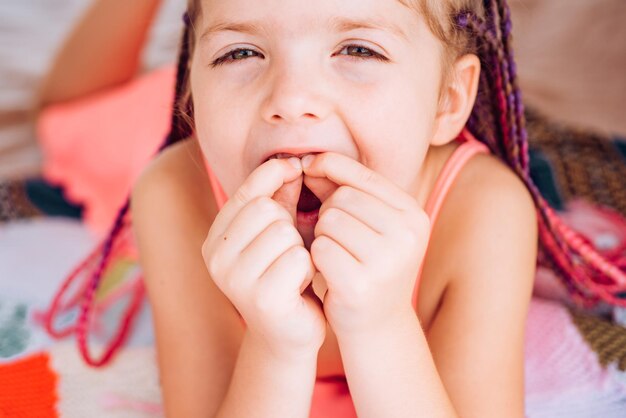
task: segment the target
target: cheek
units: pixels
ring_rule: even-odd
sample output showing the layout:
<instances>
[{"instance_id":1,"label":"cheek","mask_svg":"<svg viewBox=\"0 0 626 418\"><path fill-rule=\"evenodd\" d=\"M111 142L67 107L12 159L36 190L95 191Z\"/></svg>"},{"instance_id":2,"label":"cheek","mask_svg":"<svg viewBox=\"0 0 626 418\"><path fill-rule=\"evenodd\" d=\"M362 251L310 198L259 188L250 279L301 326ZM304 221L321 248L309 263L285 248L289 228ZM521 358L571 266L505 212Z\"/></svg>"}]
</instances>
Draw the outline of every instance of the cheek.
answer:
<instances>
[{"instance_id":1,"label":"cheek","mask_svg":"<svg viewBox=\"0 0 626 418\"><path fill-rule=\"evenodd\" d=\"M248 175L244 169L243 158L248 126L245 104L236 99L226 99L230 93L223 87L207 81L195 79L191 85L193 96L196 136L206 160L219 180L224 190L230 197Z\"/></svg>"},{"instance_id":2,"label":"cheek","mask_svg":"<svg viewBox=\"0 0 626 418\"><path fill-rule=\"evenodd\" d=\"M413 77L386 78L365 90L358 89L350 95L344 92L343 96L347 98L343 112L344 119L357 143L362 163L391 180L407 192L414 188L415 179L419 171L427 151L433 130L436 111L436 88L432 88L427 82L421 82Z\"/></svg>"}]
</instances>

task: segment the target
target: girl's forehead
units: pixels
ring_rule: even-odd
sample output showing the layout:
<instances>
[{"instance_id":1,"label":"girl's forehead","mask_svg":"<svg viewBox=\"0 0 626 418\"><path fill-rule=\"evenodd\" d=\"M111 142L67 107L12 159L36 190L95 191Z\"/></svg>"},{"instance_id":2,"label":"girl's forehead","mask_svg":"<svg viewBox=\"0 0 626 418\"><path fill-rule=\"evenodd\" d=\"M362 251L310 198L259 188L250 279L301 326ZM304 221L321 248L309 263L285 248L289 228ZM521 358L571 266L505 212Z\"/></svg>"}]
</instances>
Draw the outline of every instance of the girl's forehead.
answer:
<instances>
[{"instance_id":1,"label":"girl's forehead","mask_svg":"<svg viewBox=\"0 0 626 418\"><path fill-rule=\"evenodd\" d=\"M222 31L238 31L257 34L278 32L282 30L289 32L311 33L318 30L337 32L359 29L369 29L383 31L406 41L416 34L411 33L416 28L417 12L401 0L264 0L202 0L202 12L201 39Z\"/></svg>"}]
</instances>

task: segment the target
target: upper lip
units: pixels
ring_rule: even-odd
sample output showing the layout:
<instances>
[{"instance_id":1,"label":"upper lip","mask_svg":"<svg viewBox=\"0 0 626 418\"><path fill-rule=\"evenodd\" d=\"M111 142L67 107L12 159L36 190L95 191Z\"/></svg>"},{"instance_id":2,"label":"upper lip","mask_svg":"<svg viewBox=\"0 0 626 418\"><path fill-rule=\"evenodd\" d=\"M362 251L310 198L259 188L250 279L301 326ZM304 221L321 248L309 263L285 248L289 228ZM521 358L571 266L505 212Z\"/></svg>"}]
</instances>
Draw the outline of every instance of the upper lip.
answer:
<instances>
[{"instance_id":1,"label":"upper lip","mask_svg":"<svg viewBox=\"0 0 626 418\"><path fill-rule=\"evenodd\" d=\"M285 147L283 148L279 148L268 151L262 158L258 165L265 163L272 155L284 153L285 154L291 154L298 158L300 158L306 154L326 152L327 150L319 148L315 148L307 147L309 148L299 147Z\"/></svg>"}]
</instances>

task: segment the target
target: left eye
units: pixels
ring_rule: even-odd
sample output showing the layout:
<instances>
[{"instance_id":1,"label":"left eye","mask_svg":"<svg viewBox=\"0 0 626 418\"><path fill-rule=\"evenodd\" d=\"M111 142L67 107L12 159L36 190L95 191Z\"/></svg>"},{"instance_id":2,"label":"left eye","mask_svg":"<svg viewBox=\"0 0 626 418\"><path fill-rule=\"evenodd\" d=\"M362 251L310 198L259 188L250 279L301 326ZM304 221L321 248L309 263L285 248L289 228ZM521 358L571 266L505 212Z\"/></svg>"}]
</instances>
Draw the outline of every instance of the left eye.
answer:
<instances>
[{"instance_id":1,"label":"left eye","mask_svg":"<svg viewBox=\"0 0 626 418\"><path fill-rule=\"evenodd\" d=\"M387 61L388 59L380 54L360 45L346 45L339 53L339 55L346 55L358 59L374 58L383 61ZM344 51L348 51L345 54Z\"/></svg>"}]
</instances>

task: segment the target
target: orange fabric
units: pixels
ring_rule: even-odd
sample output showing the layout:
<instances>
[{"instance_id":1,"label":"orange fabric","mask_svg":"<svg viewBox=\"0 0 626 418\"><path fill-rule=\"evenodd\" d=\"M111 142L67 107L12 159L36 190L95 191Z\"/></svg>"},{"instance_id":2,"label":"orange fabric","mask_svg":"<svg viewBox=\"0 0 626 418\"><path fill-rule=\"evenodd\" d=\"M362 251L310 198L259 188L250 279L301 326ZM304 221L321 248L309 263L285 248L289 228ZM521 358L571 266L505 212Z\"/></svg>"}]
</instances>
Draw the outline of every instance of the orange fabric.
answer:
<instances>
[{"instance_id":1,"label":"orange fabric","mask_svg":"<svg viewBox=\"0 0 626 418\"><path fill-rule=\"evenodd\" d=\"M424 209L431 221L431 226L435 223L444 200L458 174L471 157L478 153L489 153L489 147L478 141L469 131L465 130L456 140L462 142L446 162L439 175ZM357 417L345 377L318 378L315 383L310 414L310 418L325 418L330 417L353 418ZM211 186L214 192L218 208L221 209L228 199L221 185L205 159L205 164ZM417 310L417 296L423 264L419 271L413 293L413 304Z\"/></svg>"},{"instance_id":2,"label":"orange fabric","mask_svg":"<svg viewBox=\"0 0 626 418\"><path fill-rule=\"evenodd\" d=\"M0 365L0 418L26 418L30 417L47 418L55 418L59 416L56 410L56 403L58 399L56 390L57 376L49 367L49 357L47 353L40 353L18 360L13 363Z\"/></svg>"},{"instance_id":3,"label":"orange fabric","mask_svg":"<svg viewBox=\"0 0 626 418\"><path fill-rule=\"evenodd\" d=\"M134 182L164 140L170 127L176 70L175 65L169 65L129 81L125 84L70 101L51 105L45 109L37 122L37 135L43 154L43 175L50 182L64 187L64 194L69 200L84 205L84 221L91 230L100 235L107 232L128 195Z\"/></svg>"}]
</instances>

